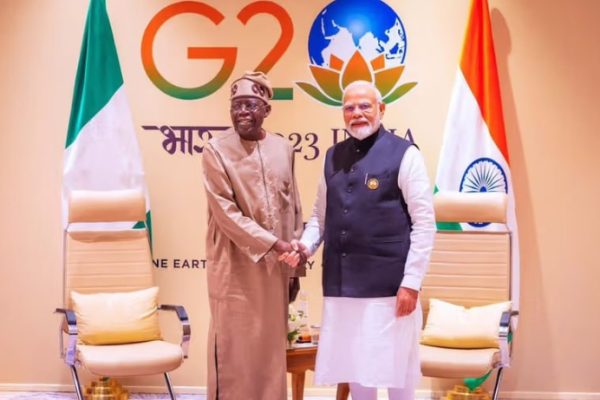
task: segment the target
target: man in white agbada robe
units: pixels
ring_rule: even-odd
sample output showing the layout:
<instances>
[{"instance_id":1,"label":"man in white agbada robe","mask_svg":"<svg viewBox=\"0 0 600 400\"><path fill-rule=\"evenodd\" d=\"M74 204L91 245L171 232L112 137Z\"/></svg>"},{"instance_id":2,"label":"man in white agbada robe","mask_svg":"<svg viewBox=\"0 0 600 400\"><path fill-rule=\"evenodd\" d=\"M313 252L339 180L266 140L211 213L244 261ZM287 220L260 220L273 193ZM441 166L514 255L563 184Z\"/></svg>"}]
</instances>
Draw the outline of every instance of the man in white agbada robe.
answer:
<instances>
[{"instance_id":1,"label":"man in white agbada robe","mask_svg":"<svg viewBox=\"0 0 600 400\"><path fill-rule=\"evenodd\" d=\"M353 400L369 400L377 398L377 388L387 388L391 400L413 400L415 389L421 376L418 344L422 323L422 311L417 297L430 259L435 231L435 222L432 201L432 194L423 158L415 146L385 130L380 121L386 108L378 91L370 82L358 81L350 84L344 91L343 106L344 120L351 137L328 150L313 212L300 241L291 243L297 251L282 256L292 265L298 264L301 254L308 257L316 251L321 242L325 242L323 257L323 283L324 299L322 324L315 373L315 383L320 384L335 384L348 381Z\"/></svg>"}]
</instances>

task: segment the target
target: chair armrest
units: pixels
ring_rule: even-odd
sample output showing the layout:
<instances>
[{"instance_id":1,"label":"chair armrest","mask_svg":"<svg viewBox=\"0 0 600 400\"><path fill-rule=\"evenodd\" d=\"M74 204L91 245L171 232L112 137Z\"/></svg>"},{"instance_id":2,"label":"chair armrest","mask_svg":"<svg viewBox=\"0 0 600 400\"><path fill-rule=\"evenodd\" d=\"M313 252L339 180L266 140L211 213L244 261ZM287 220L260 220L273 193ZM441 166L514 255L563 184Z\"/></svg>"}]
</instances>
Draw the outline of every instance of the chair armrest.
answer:
<instances>
[{"instance_id":1,"label":"chair armrest","mask_svg":"<svg viewBox=\"0 0 600 400\"><path fill-rule=\"evenodd\" d=\"M512 343L510 335L511 331L511 317L518 315L518 311L506 311L501 314L499 329L499 338L500 360L500 367L506 367L510 366L510 361L511 349Z\"/></svg>"},{"instance_id":2,"label":"chair armrest","mask_svg":"<svg viewBox=\"0 0 600 400\"><path fill-rule=\"evenodd\" d=\"M61 308L56 308L54 313L59 313L64 315L67 324L68 344L65 349L63 339L64 323L59 328L59 336L60 356L64 359L66 364L73 366L76 364L76 348L78 336L78 332L76 316L73 310Z\"/></svg>"},{"instance_id":3,"label":"chair armrest","mask_svg":"<svg viewBox=\"0 0 600 400\"><path fill-rule=\"evenodd\" d=\"M159 310L171 311L175 311L179 319L182 326L182 335L181 346L183 353L184 358L188 358L189 343L191 336L191 327L187 313L184 307L180 305L161 304L158 307Z\"/></svg>"}]
</instances>

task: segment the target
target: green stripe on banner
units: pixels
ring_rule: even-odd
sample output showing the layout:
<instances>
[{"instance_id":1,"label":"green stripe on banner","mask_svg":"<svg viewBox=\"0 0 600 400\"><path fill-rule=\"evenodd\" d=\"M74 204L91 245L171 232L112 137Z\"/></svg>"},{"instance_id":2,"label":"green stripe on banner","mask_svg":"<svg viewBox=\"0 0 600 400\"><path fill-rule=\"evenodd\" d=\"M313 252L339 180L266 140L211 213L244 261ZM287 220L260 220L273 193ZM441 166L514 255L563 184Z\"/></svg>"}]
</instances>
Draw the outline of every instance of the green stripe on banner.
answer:
<instances>
[{"instance_id":1,"label":"green stripe on banner","mask_svg":"<svg viewBox=\"0 0 600 400\"><path fill-rule=\"evenodd\" d=\"M92 0L89 8L76 77L71 112L65 148L67 148L74 142L82 127L104 107L122 84L123 80L113 36L106 9L105 0ZM102 85L97 84L101 81Z\"/></svg>"},{"instance_id":2,"label":"green stripe on banner","mask_svg":"<svg viewBox=\"0 0 600 400\"><path fill-rule=\"evenodd\" d=\"M462 229L459 223L449 222L436 222L436 226L438 231L462 231Z\"/></svg>"},{"instance_id":3,"label":"green stripe on banner","mask_svg":"<svg viewBox=\"0 0 600 400\"><path fill-rule=\"evenodd\" d=\"M487 373L480 377L476 378L465 378L463 381L470 391L473 391L482 385L489 377L492 372L492 370L491 370L487 372Z\"/></svg>"},{"instance_id":4,"label":"green stripe on banner","mask_svg":"<svg viewBox=\"0 0 600 400\"><path fill-rule=\"evenodd\" d=\"M462 228L460 224L455 222L436 222L436 226L438 231L462 231ZM434 190L434 194L438 192L439 190L438 186L436 185L435 184Z\"/></svg>"},{"instance_id":5,"label":"green stripe on banner","mask_svg":"<svg viewBox=\"0 0 600 400\"><path fill-rule=\"evenodd\" d=\"M152 250L152 224L151 219L152 221L151 215L151 211L147 211L146 216L146 220L144 221L138 221L133 227L133 229L142 229L147 228L148 230L149 239L151 248Z\"/></svg>"}]
</instances>

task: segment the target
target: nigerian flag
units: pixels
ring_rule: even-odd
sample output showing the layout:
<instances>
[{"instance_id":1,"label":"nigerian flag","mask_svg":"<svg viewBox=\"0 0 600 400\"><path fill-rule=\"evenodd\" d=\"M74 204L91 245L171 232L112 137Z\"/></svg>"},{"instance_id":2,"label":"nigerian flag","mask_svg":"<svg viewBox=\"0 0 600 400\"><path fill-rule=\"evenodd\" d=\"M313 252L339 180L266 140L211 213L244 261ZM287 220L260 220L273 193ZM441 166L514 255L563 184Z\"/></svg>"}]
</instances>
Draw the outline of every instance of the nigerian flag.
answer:
<instances>
[{"instance_id":1,"label":"nigerian flag","mask_svg":"<svg viewBox=\"0 0 600 400\"><path fill-rule=\"evenodd\" d=\"M63 218L67 222L67 210L65 202L71 190L105 190L138 189L143 190L146 195L146 221L140 221L134 226L139 227L147 223L150 230L150 211L140 152L124 87L123 80L113 36L106 8L105 0L91 0L88 12L76 77L65 149L63 187Z\"/></svg>"},{"instance_id":2,"label":"nigerian flag","mask_svg":"<svg viewBox=\"0 0 600 400\"><path fill-rule=\"evenodd\" d=\"M513 189L500 92L488 5L486 0L473 0L465 36L460 63L457 73L444 132L444 136L436 178L436 191L487 192L505 192L509 195L508 206L507 227L512 233L512 271L511 294L514 309L519 310L519 257L518 234ZM438 229L471 230L506 230L505 225L480 223L447 224L438 224Z\"/></svg>"}]
</instances>

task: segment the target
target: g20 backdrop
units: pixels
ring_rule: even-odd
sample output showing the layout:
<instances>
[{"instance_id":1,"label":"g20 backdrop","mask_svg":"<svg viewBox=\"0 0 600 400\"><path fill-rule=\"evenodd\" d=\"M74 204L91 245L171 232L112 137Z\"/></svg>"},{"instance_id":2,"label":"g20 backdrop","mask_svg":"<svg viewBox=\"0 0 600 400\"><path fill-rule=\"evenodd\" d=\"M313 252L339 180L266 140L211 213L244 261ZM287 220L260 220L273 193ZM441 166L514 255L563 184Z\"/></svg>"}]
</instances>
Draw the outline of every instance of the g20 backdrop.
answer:
<instances>
[{"instance_id":1,"label":"g20 backdrop","mask_svg":"<svg viewBox=\"0 0 600 400\"><path fill-rule=\"evenodd\" d=\"M387 106L383 125L400 136L411 133L425 155L432 183L442 138L444 121L467 15L467 3L457 12L456 35L449 47L443 38L432 36L429 12L403 1L336 0L303 2L291 1L158 1L139 3L108 3L108 9L142 157L151 201L154 265L163 303L183 303L189 311L194 330L190 359L176 374L184 376L189 384L205 386L205 337L209 318L205 277L206 259L204 244L207 212L202 183L201 158L205 142L229 126L229 84L246 70L259 70L267 73L274 87L273 111L263 125L270 131L287 138L296 153L296 173L299 184L305 220L309 217L322 169L325 152L332 145L346 138L340 105L343 87L356 79L375 82ZM309 298L309 319L312 324L320 321L321 293L321 252L309 261L307 276L301 283ZM436 57L444 56L451 66L442 77L434 66ZM443 90L436 85L442 78L447 81ZM143 385L154 378L135 380Z\"/></svg>"},{"instance_id":2,"label":"g20 backdrop","mask_svg":"<svg viewBox=\"0 0 600 400\"><path fill-rule=\"evenodd\" d=\"M599 380L594 375L599 350L587 345L600 329L600 320L585 317L599 301L597 257L590 250L596 245L598 218L597 127L600 123L596 98L600 57L595 39L600 33L596 20L600 7L596 0L571 2L536 0L521 1L489 0L502 92L512 176L517 196L522 263L521 319L515 344L515 364L504 377L507 398L592 398L600 392ZM202 13L176 13L159 24L157 15L179 0L106 0L115 40L152 203L155 267L162 302L186 304L193 324L191 357L172 377L175 384L196 391L206 384L206 325L208 321L205 280L206 270L202 269L206 213L201 166L202 154L173 141L172 149L160 128L168 126L177 140L180 131L173 126L228 126L228 86L234 77L259 65L280 40L283 24L273 14L248 12L245 25L237 15L254 0L199 0L223 16L218 25ZM4 261L0 270L0 300L6 304L0 317L0 390L57 389L72 390L69 374L56 352L58 317L50 312L62 301L62 232L60 199L66 136L77 66L89 1L55 0L0 0L0 45L5 62L0 63L3 133L0 137L2 212L0 252ZM436 172L471 1L384 0L401 21L405 36L403 71L394 88L416 81L417 85L388 105L383 122L401 136L410 128L424 156L432 183ZM310 31L332 0L273 0L291 19L291 41L268 72L276 87L292 89L293 100L273 100L273 112L264 124L271 130L299 142L297 156L298 176L306 220L311 210L325 149L343 132L341 110L318 99L317 91L297 83L308 83L332 102L336 98L324 77L315 77L310 66L328 62L327 70L337 71L328 51L320 57L311 56ZM157 19L151 51L156 70L169 84L186 89L203 86L213 80L226 62L221 58L188 58L188 48L235 48L232 74L212 93L197 99L181 99L164 92L155 84L144 68L143 41L150 41L150 24ZM320 321L320 254L302 284L309 291L310 322ZM164 387L160 377L134 380L133 385ZM208 135L194 132L192 140L198 150L204 146ZM440 389L444 382L423 380L422 388ZM577 296L561 296L566 286L577 288ZM328 49L346 65L351 56ZM371 64L373 58L361 53L372 73L380 70ZM334 27L325 25L326 35L340 39ZM176 321L171 321L171 338L177 342ZM384 69L393 68L392 60L386 58ZM331 19L340 27L347 25L337 17ZM564 330L565 323L576 328Z\"/></svg>"},{"instance_id":3,"label":"g20 backdrop","mask_svg":"<svg viewBox=\"0 0 600 400\"><path fill-rule=\"evenodd\" d=\"M400 16L391 6L381 1L335 0L317 12L307 32L298 31L288 9L272 1L256 1L243 6L233 16L226 15L216 7L201 2L187 1L170 4L159 10L148 23L141 40L141 58L145 73L156 89L175 100L196 101L198 114L184 120L148 118L149 122L138 126L167 154L174 157L196 157L202 154L205 142L230 126L227 101L223 99L237 65L246 70L263 71L272 77L274 88L273 120L282 121L281 128L269 128L275 133L288 139L296 154L299 175L308 176L313 186L318 178L324 153L328 147L347 137L339 109L341 105L343 87L355 80L373 81L382 94L384 103L394 103L416 86L418 82L402 82L408 45L407 34ZM234 35L236 46L216 46L226 33L167 38L174 26L190 24L200 27L225 27L228 17L241 33ZM188 258L155 259L156 268L191 269L205 268L205 258ZM294 54L290 46L293 40L305 41L305 54ZM305 68L305 73L288 74L287 59ZM185 69L185 63L198 74L188 74L187 79L197 81L195 85L182 83L186 78L178 69ZM284 123L291 115L307 114L297 122ZM214 107L216 112L205 115L204 107ZM244 47L253 49L252 55L246 56ZM305 197L305 208L310 209L310 199ZM317 109L308 111L306 102ZM387 128L396 131L393 121ZM202 46L189 44L201 42ZM331 116L333 123L326 122ZM271 119L265 125L270 127Z\"/></svg>"}]
</instances>

